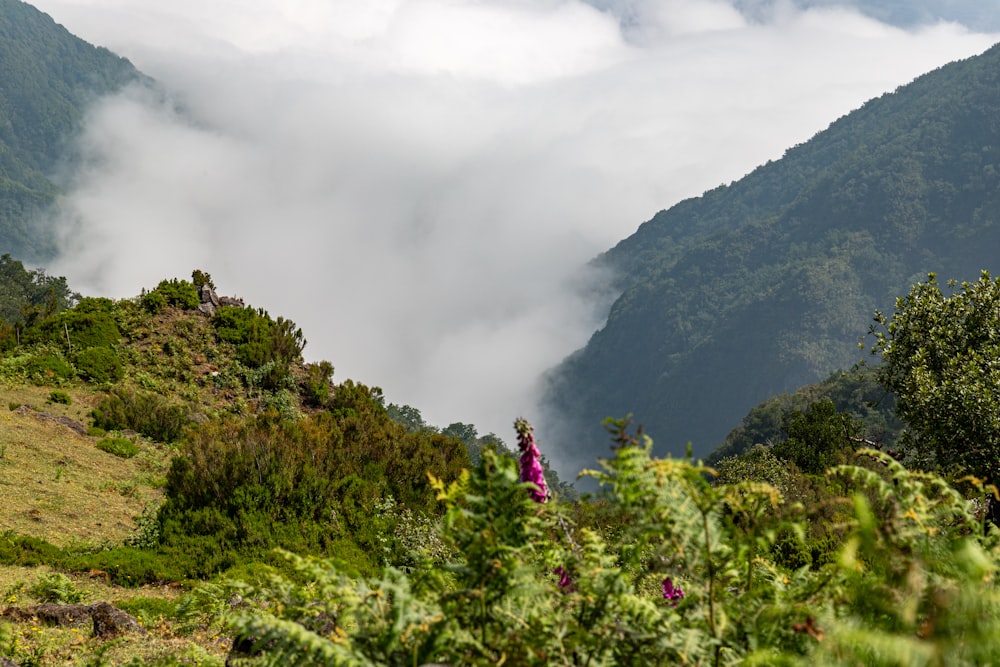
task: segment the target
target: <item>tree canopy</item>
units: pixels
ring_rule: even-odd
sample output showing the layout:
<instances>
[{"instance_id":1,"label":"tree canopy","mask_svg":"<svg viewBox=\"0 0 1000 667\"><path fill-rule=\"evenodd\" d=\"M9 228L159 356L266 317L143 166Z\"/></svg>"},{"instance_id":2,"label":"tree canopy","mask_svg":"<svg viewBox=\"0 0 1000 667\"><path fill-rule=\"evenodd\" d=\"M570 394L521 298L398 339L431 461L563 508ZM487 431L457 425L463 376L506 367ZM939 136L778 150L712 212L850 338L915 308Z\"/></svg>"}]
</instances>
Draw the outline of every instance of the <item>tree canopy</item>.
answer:
<instances>
[{"instance_id":1,"label":"tree canopy","mask_svg":"<svg viewBox=\"0 0 1000 667\"><path fill-rule=\"evenodd\" d=\"M994 483L1000 481L1000 281L984 271L976 282L948 283L950 294L942 290L935 275L930 273L927 281L914 285L908 295L897 300L892 316L876 314L874 354L879 354L885 363L878 368L879 381L898 395L897 411L910 428L910 438L931 463L977 475Z\"/></svg>"}]
</instances>

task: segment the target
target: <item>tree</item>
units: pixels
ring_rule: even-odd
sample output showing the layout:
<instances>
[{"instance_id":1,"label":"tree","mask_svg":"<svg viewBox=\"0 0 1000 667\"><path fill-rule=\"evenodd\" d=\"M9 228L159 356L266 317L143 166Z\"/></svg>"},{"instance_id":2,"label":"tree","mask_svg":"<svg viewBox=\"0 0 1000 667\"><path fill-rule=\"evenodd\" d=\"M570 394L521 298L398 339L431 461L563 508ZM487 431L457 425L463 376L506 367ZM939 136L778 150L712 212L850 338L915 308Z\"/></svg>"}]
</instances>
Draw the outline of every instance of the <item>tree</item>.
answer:
<instances>
[{"instance_id":1,"label":"tree","mask_svg":"<svg viewBox=\"0 0 1000 667\"><path fill-rule=\"evenodd\" d=\"M876 339L872 353L880 355L885 363L878 368L879 381L898 395L897 412L910 428L910 436L919 453L942 468L954 467L959 474L970 473L995 484L1000 482L1000 279L992 279L985 270L977 282L962 282L957 291L955 280L947 284L953 291L949 296L943 293L934 274L930 273L927 282L914 285L908 296L896 300L895 312L890 319L878 311L872 331Z\"/></svg>"},{"instance_id":2,"label":"tree","mask_svg":"<svg viewBox=\"0 0 1000 667\"><path fill-rule=\"evenodd\" d=\"M861 424L848 413L838 411L833 401L826 399L812 404L804 411L795 410L784 417L784 429L788 437L773 446L773 453L777 458L795 463L804 474L822 475L830 466L846 462L845 453L853 449L861 431Z\"/></svg>"}]
</instances>

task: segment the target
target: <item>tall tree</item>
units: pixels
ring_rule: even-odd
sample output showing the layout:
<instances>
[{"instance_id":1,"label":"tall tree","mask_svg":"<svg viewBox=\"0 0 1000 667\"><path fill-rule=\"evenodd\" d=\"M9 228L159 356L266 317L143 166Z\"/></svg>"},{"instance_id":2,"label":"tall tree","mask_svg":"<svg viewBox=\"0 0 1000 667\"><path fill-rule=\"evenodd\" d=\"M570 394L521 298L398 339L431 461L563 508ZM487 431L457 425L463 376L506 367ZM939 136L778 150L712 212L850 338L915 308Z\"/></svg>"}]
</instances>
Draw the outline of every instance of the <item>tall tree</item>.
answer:
<instances>
[{"instance_id":1,"label":"tall tree","mask_svg":"<svg viewBox=\"0 0 1000 667\"><path fill-rule=\"evenodd\" d=\"M918 450L939 466L957 468L956 472L969 472L992 483L1000 483L1000 281L984 271L977 282L948 283L952 293L944 294L933 272L926 282L914 285L907 296L897 300L893 316L876 313L874 354L880 355L884 361L877 371L880 381L898 395L897 412L911 429L910 435Z\"/></svg>"}]
</instances>

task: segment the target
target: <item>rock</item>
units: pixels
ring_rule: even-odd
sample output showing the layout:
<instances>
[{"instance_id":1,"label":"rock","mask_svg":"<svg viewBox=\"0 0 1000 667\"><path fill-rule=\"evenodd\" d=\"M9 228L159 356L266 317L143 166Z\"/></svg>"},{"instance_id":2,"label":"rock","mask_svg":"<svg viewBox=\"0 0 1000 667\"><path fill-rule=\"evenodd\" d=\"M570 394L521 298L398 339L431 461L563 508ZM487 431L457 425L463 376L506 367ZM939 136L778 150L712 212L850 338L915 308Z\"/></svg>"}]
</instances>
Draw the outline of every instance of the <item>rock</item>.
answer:
<instances>
[{"instance_id":1,"label":"rock","mask_svg":"<svg viewBox=\"0 0 1000 667\"><path fill-rule=\"evenodd\" d=\"M136 618L105 601L101 601L90 606L90 611L93 622L93 636L97 638L108 639L116 637L126 632L139 632L143 631Z\"/></svg>"},{"instance_id":2,"label":"rock","mask_svg":"<svg viewBox=\"0 0 1000 667\"><path fill-rule=\"evenodd\" d=\"M81 604L58 604L50 603L24 607L9 607L3 611L2 616L16 622L28 622L36 619L41 623L48 625L63 626L82 626L88 624L91 620L91 607Z\"/></svg>"},{"instance_id":3,"label":"rock","mask_svg":"<svg viewBox=\"0 0 1000 667\"><path fill-rule=\"evenodd\" d=\"M269 642L264 646L259 646L259 639L251 636L238 637L234 638L229 652L226 656L225 667L236 667L250 659L260 656L270 648L273 648L274 642Z\"/></svg>"}]
</instances>

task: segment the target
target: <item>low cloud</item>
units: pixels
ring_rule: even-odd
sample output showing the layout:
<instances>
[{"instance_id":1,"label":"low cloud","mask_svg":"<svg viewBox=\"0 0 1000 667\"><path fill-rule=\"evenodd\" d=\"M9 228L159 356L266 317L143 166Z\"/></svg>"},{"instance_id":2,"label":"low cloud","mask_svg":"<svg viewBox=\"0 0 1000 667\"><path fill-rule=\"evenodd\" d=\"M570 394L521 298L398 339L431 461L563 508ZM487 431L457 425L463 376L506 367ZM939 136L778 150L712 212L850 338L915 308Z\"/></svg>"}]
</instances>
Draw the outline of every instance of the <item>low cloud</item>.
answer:
<instances>
[{"instance_id":1,"label":"low cloud","mask_svg":"<svg viewBox=\"0 0 1000 667\"><path fill-rule=\"evenodd\" d=\"M84 293L129 297L167 277L187 277L194 267L211 272L221 290L296 321L306 331L308 358L333 361L337 376L382 386L390 401L416 406L432 424L466 421L511 440L510 422L536 412L531 390L539 374L585 343L603 316L597 280L582 269L587 261L626 236L658 210L740 177L869 99L951 60L982 52L996 39L948 22L901 30L847 7L802 8L785 2L754 14L724 1L702 0L593 4L569 0L387 0L353 3L314 0L146 3L105 0L45 0L36 4L78 35L126 56L167 90L169 102L135 89L95 105L79 142L84 164L70 179L58 214L63 254L51 269Z\"/></svg>"}]
</instances>

